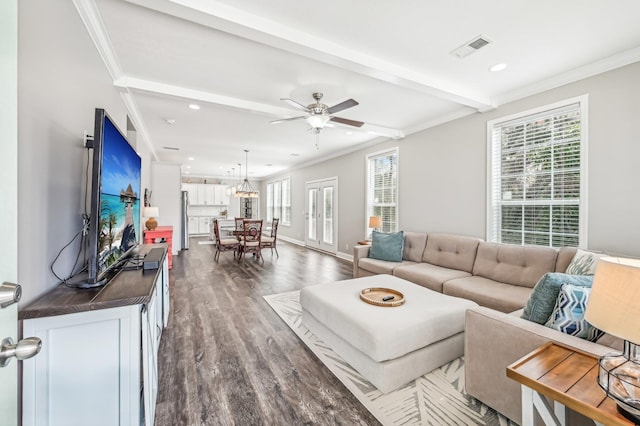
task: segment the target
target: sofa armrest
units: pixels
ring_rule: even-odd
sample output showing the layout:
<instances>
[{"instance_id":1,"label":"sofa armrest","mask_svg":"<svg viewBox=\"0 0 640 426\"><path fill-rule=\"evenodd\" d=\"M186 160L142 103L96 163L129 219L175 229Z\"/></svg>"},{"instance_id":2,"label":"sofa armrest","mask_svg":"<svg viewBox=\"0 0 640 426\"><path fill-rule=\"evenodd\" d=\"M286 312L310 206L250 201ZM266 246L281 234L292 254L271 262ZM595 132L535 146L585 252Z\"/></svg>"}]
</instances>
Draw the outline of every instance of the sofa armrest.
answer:
<instances>
[{"instance_id":1,"label":"sofa armrest","mask_svg":"<svg viewBox=\"0 0 640 426\"><path fill-rule=\"evenodd\" d=\"M353 249L353 278L359 278L359 271L358 267L359 259L363 258L367 258L369 254L370 245L355 245Z\"/></svg>"},{"instance_id":2,"label":"sofa armrest","mask_svg":"<svg viewBox=\"0 0 640 426\"><path fill-rule=\"evenodd\" d=\"M465 386L468 393L518 423L521 423L521 388L519 383L506 376L506 367L545 343L551 341L575 348L599 356L612 351L609 347L605 346L562 333L544 326L521 318L517 315L507 314L484 307L476 307L466 311L465 332Z\"/></svg>"}]
</instances>

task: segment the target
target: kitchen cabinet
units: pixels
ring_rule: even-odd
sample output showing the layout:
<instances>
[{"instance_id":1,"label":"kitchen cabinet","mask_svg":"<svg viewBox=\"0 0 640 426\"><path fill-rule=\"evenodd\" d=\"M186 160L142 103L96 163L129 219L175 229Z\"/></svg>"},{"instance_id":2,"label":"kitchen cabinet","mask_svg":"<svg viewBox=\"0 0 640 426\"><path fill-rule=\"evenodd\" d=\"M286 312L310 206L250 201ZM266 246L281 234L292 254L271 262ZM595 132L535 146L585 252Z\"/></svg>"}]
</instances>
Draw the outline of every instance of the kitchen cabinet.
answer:
<instances>
[{"instance_id":1,"label":"kitchen cabinet","mask_svg":"<svg viewBox=\"0 0 640 426\"><path fill-rule=\"evenodd\" d=\"M199 225L198 226L198 233L201 234L209 234L210 230L210 223L211 219L208 217L202 217L198 218L198 220Z\"/></svg>"},{"instance_id":2,"label":"kitchen cabinet","mask_svg":"<svg viewBox=\"0 0 640 426\"><path fill-rule=\"evenodd\" d=\"M158 385L158 351L161 335L169 313L169 278L167 245L141 245L141 255L154 247L162 247L166 252L160 269L154 270L133 270L121 271L100 290L73 290L60 285L19 311L19 317L23 324L24 333L38 337L43 341L40 356L23 361L23 425L136 425L153 426Z\"/></svg>"},{"instance_id":3,"label":"kitchen cabinet","mask_svg":"<svg viewBox=\"0 0 640 426\"><path fill-rule=\"evenodd\" d=\"M189 198L189 205L198 206L226 206L230 203L230 198L227 194L228 185L214 184L184 183L182 186L182 190L188 192Z\"/></svg>"},{"instance_id":4,"label":"kitchen cabinet","mask_svg":"<svg viewBox=\"0 0 640 426\"><path fill-rule=\"evenodd\" d=\"M188 222L188 229L189 235L194 235L199 233L199 218L197 217L189 217Z\"/></svg>"}]
</instances>

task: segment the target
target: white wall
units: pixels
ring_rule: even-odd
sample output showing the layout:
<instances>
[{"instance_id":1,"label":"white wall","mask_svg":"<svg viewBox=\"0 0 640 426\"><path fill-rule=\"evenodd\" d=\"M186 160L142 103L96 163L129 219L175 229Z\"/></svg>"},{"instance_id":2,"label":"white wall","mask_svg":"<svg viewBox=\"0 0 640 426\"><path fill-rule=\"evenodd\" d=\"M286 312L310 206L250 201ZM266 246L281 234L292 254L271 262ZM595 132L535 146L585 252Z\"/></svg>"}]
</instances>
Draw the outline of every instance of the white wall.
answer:
<instances>
[{"instance_id":1,"label":"white wall","mask_svg":"<svg viewBox=\"0 0 640 426\"><path fill-rule=\"evenodd\" d=\"M18 279L24 290L20 305L23 306L59 283L49 268L57 254L81 228L84 196L86 151L83 147L83 131L93 132L95 107L105 108L121 130L127 131L126 109L118 91L114 86L72 3L68 1L42 1L19 1L18 50L18 72L19 76L18 97L18 215ZM73 266L78 248L77 240L61 256L54 268L60 276L68 276ZM142 163L149 162L148 157L143 156Z\"/></svg>"},{"instance_id":2,"label":"white wall","mask_svg":"<svg viewBox=\"0 0 640 426\"><path fill-rule=\"evenodd\" d=\"M354 243L365 237L365 154L399 145L399 212L400 228L404 230L452 232L486 238L486 125L487 121L585 94L589 95L588 134L588 231L587 248L640 257L640 168L637 164L640 157L640 128L637 124L640 113L640 62L507 104L491 112L474 114L409 136L400 141L390 141L312 166L269 177L263 183L263 192L268 181L289 175L292 183L292 226L279 228L280 235L304 241L304 182L332 176L339 177L339 251L349 254Z\"/></svg>"},{"instance_id":3,"label":"white wall","mask_svg":"<svg viewBox=\"0 0 640 426\"><path fill-rule=\"evenodd\" d=\"M152 189L153 193L151 199L152 206L158 207L160 215L157 219L159 226L173 226L172 249L173 254L179 253L182 232L181 227L181 172L179 164L175 164L156 162L151 163L151 175Z\"/></svg>"}]
</instances>

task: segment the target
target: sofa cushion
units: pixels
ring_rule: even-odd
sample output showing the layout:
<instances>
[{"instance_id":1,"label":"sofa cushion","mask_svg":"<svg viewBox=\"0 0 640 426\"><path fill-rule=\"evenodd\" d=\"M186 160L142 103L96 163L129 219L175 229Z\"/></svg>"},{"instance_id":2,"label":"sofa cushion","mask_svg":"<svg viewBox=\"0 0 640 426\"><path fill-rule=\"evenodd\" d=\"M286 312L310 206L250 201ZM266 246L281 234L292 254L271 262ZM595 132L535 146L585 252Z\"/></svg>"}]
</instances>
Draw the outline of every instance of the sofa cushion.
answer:
<instances>
[{"instance_id":1,"label":"sofa cushion","mask_svg":"<svg viewBox=\"0 0 640 426\"><path fill-rule=\"evenodd\" d=\"M430 233L427 237L427 241L422 260L425 262L442 267L455 269L471 273L474 263L478 246L481 240L477 238L443 233Z\"/></svg>"},{"instance_id":2,"label":"sofa cushion","mask_svg":"<svg viewBox=\"0 0 640 426\"><path fill-rule=\"evenodd\" d=\"M532 288L545 273L554 271L557 255L557 250L549 247L535 246L524 246L500 243L480 242L472 274L508 284Z\"/></svg>"},{"instance_id":3,"label":"sofa cushion","mask_svg":"<svg viewBox=\"0 0 640 426\"><path fill-rule=\"evenodd\" d=\"M465 298L473 301L482 306L488 307L502 312L509 313L522 308L528 299L532 291L531 288L506 284L482 277L476 276L471 276L447 281L443 284L443 293L452 296Z\"/></svg>"},{"instance_id":4,"label":"sofa cushion","mask_svg":"<svg viewBox=\"0 0 640 426\"><path fill-rule=\"evenodd\" d=\"M371 247L369 253L370 258L394 262L401 262L402 260L404 248L404 232L400 231L395 233L384 233L373 230Z\"/></svg>"},{"instance_id":5,"label":"sofa cushion","mask_svg":"<svg viewBox=\"0 0 640 426\"><path fill-rule=\"evenodd\" d=\"M421 262L427 239L427 233L422 233L407 231L405 231L404 250L403 259L415 262Z\"/></svg>"},{"instance_id":6,"label":"sofa cushion","mask_svg":"<svg viewBox=\"0 0 640 426\"><path fill-rule=\"evenodd\" d=\"M522 314L522 318L544 325L552 314L561 288L563 284L569 284L587 287L591 287L593 280L593 276L579 275L571 275L563 273L546 273L538 282L535 286L527 303Z\"/></svg>"},{"instance_id":7,"label":"sofa cushion","mask_svg":"<svg viewBox=\"0 0 640 426\"><path fill-rule=\"evenodd\" d=\"M582 286L575 286L571 284L563 284L560 290L553 312L545 326L567 334L582 338L594 342L598 340L604 333L586 321L584 317L591 288Z\"/></svg>"},{"instance_id":8,"label":"sofa cushion","mask_svg":"<svg viewBox=\"0 0 640 426\"><path fill-rule=\"evenodd\" d=\"M442 293L442 287L444 282L452 279L470 276L468 272L443 267L426 263L419 263L412 265L403 265L396 267L393 271L393 275L407 280L432 290Z\"/></svg>"},{"instance_id":9,"label":"sofa cushion","mask_svg":"<svg viewBox=\"0 0 640 426\"><path fill-rule=\"evenodd\" d=\"M415 262L403 260L402 262L391 262L377 259L369 258L361 258L358 262L358 268L376 274L387 274L392 275L395 269L400 266L407 265L412 265L416 264Z\"/></svg>"},{"instance_id":10,"label":"sofa cushion","mask_svg":"<svg viewBox=\"0 0 640 426\"><path fill-rule=\"evenodd\" d=\"M553 271L558 272L565 273L568 266L575 255L578 249L570 247L562 247L558 249L558 254L556 262L555 270Z\"/></svg>"},{"instance_id":11,"label":"sofa cushion","mask_svg":"<svg viewBox=\"0 0 640 426\"><path fill-rule=\"evenodd\" d=\"M567 268L566 269L566 273L570 274L581 275L594 275L597 265L599 258L603 256L602 254L598 254L578 249Z\"/></svg>"}]
</instances>

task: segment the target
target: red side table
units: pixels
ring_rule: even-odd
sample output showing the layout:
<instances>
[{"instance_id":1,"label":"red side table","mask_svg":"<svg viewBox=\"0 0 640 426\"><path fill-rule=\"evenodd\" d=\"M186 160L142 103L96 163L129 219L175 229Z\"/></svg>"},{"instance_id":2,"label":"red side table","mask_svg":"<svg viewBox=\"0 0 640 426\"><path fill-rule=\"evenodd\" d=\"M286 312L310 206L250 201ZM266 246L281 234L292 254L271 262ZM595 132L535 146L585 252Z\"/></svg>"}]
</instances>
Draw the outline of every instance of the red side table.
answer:
<instances>
[{"instance_id":1,"label":"red side table","mask_svg":"<svg viewBox=\"0 0 640 426\"><path fill-rule=\"evenodd\" d=\"M144 244L151 244L156 243L156 240L159 239L164 238L164 242L168 244L168 263L169 269L172 269L172 244L173 226L158 226L152 231L145 229L144 232Z\"/></svg>"}]
</instances>

